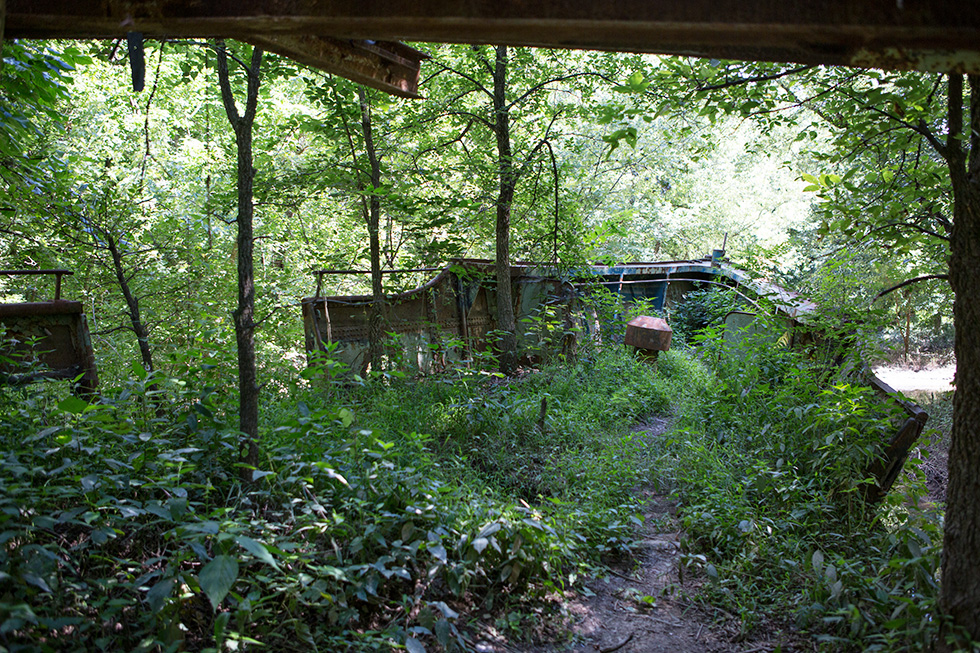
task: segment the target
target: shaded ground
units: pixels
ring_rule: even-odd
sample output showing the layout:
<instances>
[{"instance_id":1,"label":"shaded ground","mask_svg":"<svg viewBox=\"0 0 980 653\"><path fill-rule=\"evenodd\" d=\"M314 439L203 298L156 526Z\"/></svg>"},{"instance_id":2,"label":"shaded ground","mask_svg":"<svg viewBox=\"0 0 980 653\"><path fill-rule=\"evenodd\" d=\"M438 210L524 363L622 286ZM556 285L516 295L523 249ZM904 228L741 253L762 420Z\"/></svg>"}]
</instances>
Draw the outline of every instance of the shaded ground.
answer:
<instances>
[{"instance_id":1,"label":"shaded ground","mask_svg":"<svg viewBox=\"0 0 980 653\"><path fill-rule=\"evenodd\" d=\"M502 633L493 628L487 628L473 644L479 653L555 653L562 652L615 653L759 653L776 650L781 645L783 651L809 650L800 647L798 642L756 627L759 639L747 640L740 635L739 619L721 611L706 612L695 600L702 584L701 580L682 573L681 537L674 500L650 487L637 490L644 499L644 526L635 545L633 558L613 564L611 573L587 579L580 591L569 593L554 607L559 616L543 633ZM667 420L653 419L637 429L648 437L658 436L667 429Z\"/></svg>"},{"instance_id":2,"label":"shaded ground","mask_svg":"<svg viewBox=\"0 0 980 653\"><path fill-rule=\"evenodd\" d=\"M611 573L587 579L579 590L553 599L553 616L533 632L522 629L503 630L487 625L471 645L479 653L557 653L561 652L596 653L759 653L775 651L815 651L815 643L794 633L779 630L774 624L755 625L750 639L743 636L738 617L716 609L704 608L697 598L704 580L683 573L680 524L676 517L676 502L649 486L638 490L644 500L645 522L631 558L611 565ZM955 365L919 368L894 366L876 368L876 374L895 389L924 405L934 404L939 393L951 391ZM921 462L929 490L927 501L936 505L945 501L948 415L941 415L933 413L929 427L941 429L933 441L921 443L931 454ZM646 437L657 437L668 429L668 421L656 417L636 429Z\"/></svg>"}]
</instances>

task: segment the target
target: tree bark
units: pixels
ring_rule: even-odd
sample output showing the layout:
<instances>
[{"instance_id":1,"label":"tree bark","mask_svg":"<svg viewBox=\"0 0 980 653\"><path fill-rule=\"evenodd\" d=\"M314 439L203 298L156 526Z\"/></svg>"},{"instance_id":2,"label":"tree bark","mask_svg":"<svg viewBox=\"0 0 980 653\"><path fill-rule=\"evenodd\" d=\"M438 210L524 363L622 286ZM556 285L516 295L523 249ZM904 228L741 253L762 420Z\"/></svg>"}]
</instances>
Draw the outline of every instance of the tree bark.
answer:
<instances>
[{"instance_id":1,"label":"tree bark","mask_svg":"<svg viewBox=\"0 0 980 653\"><path fill-rule=\"evenodd\" d=\"M235 328L238 360L240 406L239 425L242 436L240 458L243 465L240 473L243 481L252 482L252 469L258 466L258 389L255 351L254 284L253 182L255 174L252 152L252 133L257 104L262 50L257 47L253 49L250 66L246 67L247 83L246 101L244 114L239 115L230 84L227 52L223 41L217 41L217 70L224 108L236 135L238 210L237 224L238 292L238 305L233 314Z\"/></svg>"},{"instance_id":2,"label":"tree bark","mask_svg":"<svg viewBox=\"0 0 980 653\"><path fill-rule=\"evenodd\" d=\"M980 77L970 75L970 107L968 140L963 139L963 79L961 75L949 75L949 133L945 156L950 169L954 200L954 220L951 239L950 282L954 291L955 352L957 365L951 443L948 465L949 476L942 561L941 603L946 614L975 641L980 640L980 576L977 572L977 562L980 558L980 467L980 365ZM964 143L969 143L969 153L964 149Z\"/></svg>"},{"instance_id":3,"label":"tree bark","mask_svg":"<svg viewBox=\"0 0 980 653\"><path fill-rule=\"evenodd\" d=\"M365 148L369 163L371 193L366 214L367 224L369 235L372 290L372 302L369 323L369 354L372 371L379 372L383 369L382 356L383 315L385 299L382 285L380 241L379 236L380 214L380 198L376 193L381 184L381 169L374 144L372 131L371 107L367 93L363 86L359 86L358 91Z\"/></svg>"},{"instance_id":4,"label":"tree bark","mask_svg":"<svg viewBox=\"0 0 980 653\"><path fill-rule=\"evenodd\" d=\"M494 129L498 152L498 166L499 188L496 206L496 264L497 328L501 333L499 371L510 376L516 369L517 357L516 324L512 295L510 255L509 251L511 210L514 197L517 179L511 148L509 113L506 97L508 52L506 46L497 46L493 80Z\"/></svg>"},{"instance_id":5,"label":"tree bark","mask_svg":"<svg viewBox=\"0 0 980 653\"><path fill-rule=\"evenodd\" d=\"M113 236L106 234L107 245L112 259L116 278L124 297L133 330L136 336L143 366L148 373L154 371L152 355L148 340L148 332L142 320L138 299L134 296L124 272L122 257L116 241Z\"/></svg>"}]
</instances>

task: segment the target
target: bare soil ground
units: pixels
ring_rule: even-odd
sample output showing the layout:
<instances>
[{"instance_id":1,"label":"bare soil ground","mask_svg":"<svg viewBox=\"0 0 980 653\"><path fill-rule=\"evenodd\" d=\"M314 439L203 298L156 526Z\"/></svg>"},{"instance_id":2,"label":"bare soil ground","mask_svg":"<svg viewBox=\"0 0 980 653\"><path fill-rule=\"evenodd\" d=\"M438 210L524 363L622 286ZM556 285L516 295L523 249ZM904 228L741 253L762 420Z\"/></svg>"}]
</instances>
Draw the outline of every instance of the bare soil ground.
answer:
<instances>
[{"instance_id":1,"label":"bare soil ground","mask_svg":"<svg viewBox=\"0 0 980 653\"><path fill-rule=\"evenodd\" d=\"M681 534L674 500L648 486L637 490L644 502L644 525L635 546L633 558L612 562L610 573L588 578L577 591L568 593L554 605L556 614L548 627L537 633L500 633L492 628L486 629L473 645L478 653L557 653L562 652L615 653L759 653L778 650L787 651L812 650L812 646L775 628L754 628L751 639L742 635L739 618L722 611L703 609L697 599L704 580L682 571ZM655 419L637 428L647 437L657 437L667 429L667 420Z\"/></svg>"}]
</instances>

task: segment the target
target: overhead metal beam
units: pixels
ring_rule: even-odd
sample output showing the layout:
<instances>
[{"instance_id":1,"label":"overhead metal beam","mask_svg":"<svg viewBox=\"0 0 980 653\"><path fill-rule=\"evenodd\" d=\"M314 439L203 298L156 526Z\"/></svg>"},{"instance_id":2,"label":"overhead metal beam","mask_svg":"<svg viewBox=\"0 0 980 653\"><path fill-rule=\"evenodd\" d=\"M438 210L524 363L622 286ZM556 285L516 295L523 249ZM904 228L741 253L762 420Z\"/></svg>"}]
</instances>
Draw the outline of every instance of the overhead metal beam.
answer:
<instances>
[{"instance_id":1,"label":"overhead metal beam","mask_svg":"<svg viewBox=\"0 0 980 653\"><path fill-rule=\"evenodd\" d=\"M150 37L226 37L252 41L282 37L324 36L339 42L373 39L502 44L629 51L713 57L980 73L980 3L958 0L398 0L7 0L7 32L9 37L70 38L120 37L133 30ZM290 39L281 49L289 50L303 44Z\"/></svg>"},{"instance_id":2,"label":"overhead metal beam","mask_svg":"<svg viewBox=\"0 0 980 653\"><path fill-rule=\"evenodd\" d=\"M236 38L293 59L310 66L401 97L418 98L420 62L429 57L425 53L397 42L351 39L343 40L302 31L251 30L239 24L240 19L222 14L217 17L226 28L213 29L209 19L196 18L175 20L164 12L153 11L150 6L155 3L84 3L81 7L62 2L38 4L30 0L14 7L18 13L17 30L6 29L7 38L29 37L46 38L120 38L142 33L143 38L188 38L211 37ZM12 14L9 10L0 16L0 21Z\"/></svg>"},{"instance_id":3,"label":"overhead metal beam","mask_svg":"<svg viewBox=\"0 0 980 653\"><path fill-rule=\"evenodd\" d=\"M238 37L247 42L321 70L345 77L359 83L400 97L419 98L418 87L421 61L428 58L427 54L398 42L379 42L364 40L343 41L323 36L285 34L281 35L252 35Z\"/></svg>"}]
</instances>

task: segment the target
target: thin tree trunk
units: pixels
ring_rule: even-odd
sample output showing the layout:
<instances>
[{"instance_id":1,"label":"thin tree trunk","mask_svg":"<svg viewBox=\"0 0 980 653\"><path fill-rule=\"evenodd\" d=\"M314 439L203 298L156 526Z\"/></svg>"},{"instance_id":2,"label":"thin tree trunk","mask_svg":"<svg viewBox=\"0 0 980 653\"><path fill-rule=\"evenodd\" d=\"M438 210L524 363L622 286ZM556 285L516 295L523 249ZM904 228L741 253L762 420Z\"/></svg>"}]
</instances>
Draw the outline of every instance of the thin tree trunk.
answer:
<instances>
[{"instance_id":1,"label":"thin tree trunk","mask_svg":"<svg viewBox=\"0 0 980 653\"><path fill-rule=\"evenodd\" d=\"M359 86L358 91L365 148L369 160L371 193L369 201L369 208L366 215L370 246L370 258L372 289L372 301L369 326L369 354L372 371L379 373L382 369L382 351L383 317L385 299L382 285L380 241L379 235L380 215L380 198L376 193L381 184L381 171L373 140L372 129L371 108L368 96L363 86Z\"/></svg>"},{"instance_id":2,"label":"thin tree trunk","mask_svg":"<svg viewBox=\"0 0 980 653\"><path fill-rule=\"evenodd\" d=\"M954 198L954 221L951 239L950 280L954 293L955 352L957 365L951 443L948 465L949 476L942 561L941 605L956 625L965 629L974 641L980 640L980 575L977 571L977 561L980 557L980 474L980 400L980 316L980 176L980 77L970 75L969 161L960 138L963 131L963 98L962 75L949 75L949 135L946 148L946 159L949 165Z\"/></svg>"},{"instance_id":3,"label":"thin tree trunk","mask_svg":"<svg viewBox=\"0 0 980 653\"><path fill-rule=\"evenodd\" d=\"M147 372L153 372L154 368L151 351L148 340L148 332L142 320L138 300L133 294L124 272L122 257L115 239L110 235L106 234L107 245L112 259L116 278L124 297L133 330L136 336L143 366Z\"/></svg>"},{"instance_id":4,"label":"thin tree trunk","mask_svg":"<svg viewBox=\"0 0 980 653\"><path fill-rule=\"evenodd\" d=\"M253 49L250 65L247 69L247 94L244 114L239 115L230 84L226 49L223 41L217 41L217 67L224 108L235 133L237 150L238 229L237 240L238 280L238 306L233 313L235 328L238 359L240 405L239 426L243 438L241 449L241 478L248 483L252 480L252 471L258 464L258 389L255 351L254 286L253 182L255 174L252 152L252 132L257 104L261 62L263 51L257 47Z\"/></svg>"},{"instance_id":5,"label":"thin tree trunk","mask_svg":"<svg viewBox=\"0 0 980 653\"><path fill-rule=\"evenodd\" d=\"M497 46L493 78L494 82L493 104L494 108L494 129L497 143L499 187L496 209L496 263L497 327L501 332L499 369L502 374L512 374L515 370L517 361L516 324L511 287L510 242L510 220L517 179L512 156L509 123L509 110L506 99L507 69L508 52L506 46Z\"/></svg>"}]
</instances>

